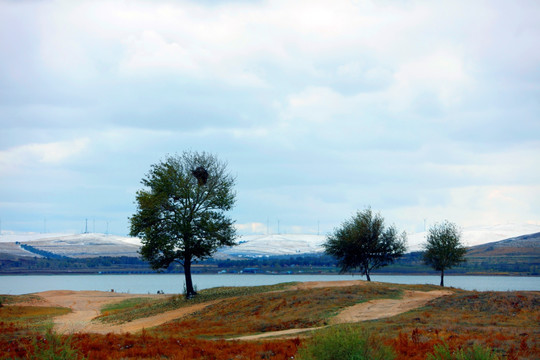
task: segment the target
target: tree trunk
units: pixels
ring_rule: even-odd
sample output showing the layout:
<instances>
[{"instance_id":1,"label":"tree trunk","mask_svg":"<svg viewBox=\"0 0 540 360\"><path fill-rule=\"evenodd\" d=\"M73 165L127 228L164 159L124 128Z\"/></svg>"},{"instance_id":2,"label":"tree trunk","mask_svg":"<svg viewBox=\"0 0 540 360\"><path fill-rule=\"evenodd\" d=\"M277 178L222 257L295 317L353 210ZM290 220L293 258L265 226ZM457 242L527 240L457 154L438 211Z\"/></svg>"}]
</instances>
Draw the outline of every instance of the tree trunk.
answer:
<instances>
[{"instance_id":1,"label":"tree trunk","mask_svg":"<svg viewBox=\"0 0 540 360\"><path fill-rule=\"evenodd\" d=\"M444 287L444 270L445 269L441 270L441 277L440 286L443 287Z\"/></svg>"},{"instance_id":2,"label":"tree trunk","mask_svg":"<svg viewBox=\"0 0 540 360\"><path fill-rule=\"evenodd\" d=\"M370 276L368 271L365 271L365 276L366 274L367 281L371 281Z\"/></svg>"},{"instance_id":3,"label":"tree trunk","mask_svg":"<svg viewBox=\"0 0 540 360\"><path fill-rule=\"evenodd\" d=\"M191 261L186 260L184 263L185 280L186 284L186 298L189 299L193 297L198 294L194 291L191 274Z\"/></svg>"}]
</instances>

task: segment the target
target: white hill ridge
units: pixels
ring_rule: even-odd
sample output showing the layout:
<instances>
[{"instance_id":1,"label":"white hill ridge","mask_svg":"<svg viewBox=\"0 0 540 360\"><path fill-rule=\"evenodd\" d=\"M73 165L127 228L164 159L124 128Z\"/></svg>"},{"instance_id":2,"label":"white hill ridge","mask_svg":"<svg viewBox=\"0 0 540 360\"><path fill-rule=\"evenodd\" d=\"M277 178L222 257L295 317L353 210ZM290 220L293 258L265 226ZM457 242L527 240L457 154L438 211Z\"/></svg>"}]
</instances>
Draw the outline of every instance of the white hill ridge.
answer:
<instances>
[{"instance_id":1,"label":"white hill ridge","mask_svg":"<svg viewBox=\"0 0 540 360\"><path fill-rule=\"evenodd\" d=\"M46 247L48 251L63 253L69 257L71 252L77 256L101 256L114 256L114 249L118 247L119 255L137 256L136 250L140 245L140 239L131 237L95 233L77 234L67 234L9 233L3 232L0 236L0 243L13 243L18 242L31 244L34 242ZM304 234L260 234L256 235L242 235L237 238L237 246L219 249L219 253L227 255L263 256L284 255L295 255L320 253L324 251L323 244L326 240L326 235ZM466 246L473 246L506 239L522 235L540 232L540 225L534 224L517 225L513 224L501 225L464 229L462 240ZM408 233L408 251L416 251L421 250L426 237L426 232ZM82 247L79 251L73 247Z\"/></svg>"},{"instance_id":2,"label":"white hill ridge","mask_svg":"<svg viewBox=\"0 0 540 360\"><path fill-rule=\"evenodd\" d=\"M231 255L284 255L299 254L320 253L324 251L322 245L326 239L325 235L302 234L269 234L267 235L248 235L240 236L237 241L238 245L228 248L219 250L223 253Z\"/></svg>"}]
</instances>

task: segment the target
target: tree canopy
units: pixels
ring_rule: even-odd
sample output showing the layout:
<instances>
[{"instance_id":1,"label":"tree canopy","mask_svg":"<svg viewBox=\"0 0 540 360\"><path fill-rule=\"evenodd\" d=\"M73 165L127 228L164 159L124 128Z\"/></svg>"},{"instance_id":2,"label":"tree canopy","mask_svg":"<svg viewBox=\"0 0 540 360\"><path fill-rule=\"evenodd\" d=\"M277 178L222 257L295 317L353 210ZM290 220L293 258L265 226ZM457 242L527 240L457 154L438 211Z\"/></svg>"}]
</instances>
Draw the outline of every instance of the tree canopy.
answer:
<instances>
[{"instance_id":1,"label":"tree canopy","mask_svg":"<svg viewBox=\"0 0 540 360\"><path fill-rule=\"evenodd\" d=\"M425 264L432 267L435 270L441 272L441 277L440 286L444 286L444 271L462 262L466 261L465 257L467 250L461 243L461 232L456 224L446 221L434 225L428 230L427 241L424 247L423 259Z\"/></svg>"},{"instance_id":2,"label":"tree canopy","mask_svg":"<svg viewBox=\"0 0 540 360\"><path fill-rule=\"evenodd\" d=\"M333 256L337 259L339 265L342 273L353 270L357 268L365 275L368 281L370 281L370 272L375 269L392 263L406 251L406 235L403 231L400 235L394 226L386 228L384 224L384 220L379 213L374 214L370 208L365 209L367 210L357 212L350 220L346 221L330 235L324 245L326 253Z\"/></svg>"},{"instance_id":3,"label":"tree canopy","mask_svg":"<svg viewBox=\"0 0 540 360\"><path fill-rule=\"evenodd\" d=\"M227 165L211 153L185 152L180 155L168 156L165 160L153 165L146 176L141 182L145 187L137 192L136 197L137 212L130 218L131 226L130 235L140 237L142 245L139 253L156 270L167 268L173 262L178 262L184 267L187 298L196 295L191 278L191 263L210 257L219 247L235 245L235 236L234 221L224 214L234 206L235 194L233 187L236 179L227 172Z\"/></svg>"}]
</instances>

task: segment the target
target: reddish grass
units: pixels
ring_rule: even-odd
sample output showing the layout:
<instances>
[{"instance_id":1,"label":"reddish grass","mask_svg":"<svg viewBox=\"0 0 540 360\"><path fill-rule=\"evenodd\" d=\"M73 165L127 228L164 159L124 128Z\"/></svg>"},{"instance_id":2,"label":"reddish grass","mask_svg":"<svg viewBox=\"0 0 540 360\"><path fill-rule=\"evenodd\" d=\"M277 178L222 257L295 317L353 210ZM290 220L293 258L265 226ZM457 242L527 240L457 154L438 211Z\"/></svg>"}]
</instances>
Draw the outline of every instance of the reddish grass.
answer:
<instances>
[{"instance_id":1,"label":"reddish grass","mask_svg":"<svg viewBox=\"0 0 540 360\"><path fill-rule=\"evenodd\" d=\"M136 359L145 358L152 359L156 358L183 359L273 359L278 360L291 358L296 352L299 344L299 340L287 340L252 343L246 343L231 341L216 341L187 338L161 338L143 333L142 335L133 335L129 334L119 335L100 335L78 334L73 337L73 346L90 359Z\"/></svg>"},{"instance_id":2,"label":"reddish grass","mask_svg":"<svg viewBox=\"0 0 540 360\"><path fill-rule=\"evenodd\" d=\"M89 359L157 359L161 358L180 359L271 359L279 360L291 358L295 354L299 344L299 340L283 340L260 342L216 341L181 337L163 337L153 336L144 331L140 334L124 334L120 335L110 334L105 335L78 333L71 336L60 336L60 341L70 347L77 350L79 356ZM0 324L0 359L21 358L32 358L38 346L42 349L50 346L43 335L43 320L50 320L50 316L65 313L69 309L9 306L0 309Z\"/></svg>"},{"instance_id":3,"label":"reddish grass","mask_svg":"<svg viewBox=\"0 0 540 360\"><path fill-rule=\"evenodd\" d=\"M29 334L28 330L12 322L0 322L0 358L23 358L26 353L26 348L25 344L26 342L23 337Z\"/></svg>"},{"instance_id":4,"label":"reddish grass","mask_svg":"<svg viewBox=\"0 0 540 360\"><path fill-rule=\"evenodd\" d=\"M540 326L540 292L460 292L451 296L435 299L423 308L389 319L369 323L374 330L382 334L387 340L387 345L392 345L398 354L398 359L425 359L426 355L433 351L433 346L445 342L452 350L477 344L492 348L497 354L506 359L540 359Z\"/></svg>"},{"instance_id":5,"label":"reddish grass","mask_svg":"<svg viewBox=\"0 0 540 360\"><path fill-rule=\"evenodd\" d=\"M507 359L540 359L540 350L538 346L538 342L535 337L531 337L528 333L514 334L504 334L496 331L480 333L468 332L461 333L442 331L437 330L429 331L417 329L413 329L410 334L400 333L396 338L386 340L385 343L392 346L398 355L396 360L424 360L428 354L433 352L434 345L446 343L452 351L458 349L471 347L476 344L491 348L497 353Z\"/></svg>"},{"instance_id":6,"label":"reddish grass","mask_svg":"<svg viewBox=\"0 0 540 360\"><path fill-rule=\"evenodd\" d=\"M70 337L62 336L61 341L77 350L79 355L92 359L156 359L160 358L181 359L290 359L295 356L300 340L282 340L246 342L203 339L199 336L218 337L295 327L306 327L323 324L327 316L343 306L371 297L394 296L395 292L386 292L380 288L366 285L364 289L340 288L280 292L246 296L220 302L187 319L170 323L149 332L117 335L77 334ZM540 292L471 292L459 291L453 295L433 300L422 308L391 318L357 324L375 333L397 352L397 359L424 360L436 344L446 343L452 350L477 344L490 347L505 360L540 359ZM0 358L31 358L36 346L47 346L42 335L44 321L69 310L63 309L8 306L0 309Z\"/></svg>"},{"instance_id":7,"label":"reddish grass","mask_svg":"<svg viewBox=\"0 0 540 360\"><path fill-rule=\"evenodd\" d=\"M90 360L113 359L158 359L162 358L177 359L269 359L281 360L290 359L296 352L299 344L299 340L287 340L252 343L245 343L233 341L216 341L187 338L161 338L145 334L139 335L125 334L121 335L111 334L103 335L78 333L70 337L62 336L62 341L70 344L71 348L77 350L79 356ZM48 347L40 334L28 334L24 336L18 336L8 339L4 336L0 339L0 358L31 358L34 354L36 341L39 347ZM22 330L8 325L2 324L1 330L4 335Z\"/></svg>"}]
</instances>

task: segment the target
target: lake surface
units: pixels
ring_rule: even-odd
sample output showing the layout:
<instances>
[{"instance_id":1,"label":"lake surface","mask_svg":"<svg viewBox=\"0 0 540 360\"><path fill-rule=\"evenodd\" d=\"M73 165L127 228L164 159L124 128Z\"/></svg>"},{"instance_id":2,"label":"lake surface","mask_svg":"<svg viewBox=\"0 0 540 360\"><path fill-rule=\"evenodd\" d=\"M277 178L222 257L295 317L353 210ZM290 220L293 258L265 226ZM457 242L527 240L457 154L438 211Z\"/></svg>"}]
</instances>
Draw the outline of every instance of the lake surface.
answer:
<instances>
[{"instance_id":1,"label":"lake surface","mask_svg":"<svg viewBox=\"0 0 540 360\"><path fill-rule=\"evenodd\" d=\"M0 294L10 294L15 295L52 290L92 290L109 291L113 289L117 292L140 294L155 293L160 290L170 294L183 292L185 280L183 274L156 274L108 275L12 275L0 276ZM193 275L193 282L198 290L215 287L226 286L246 286L269 285L286 282L357 280L365 280L365 277L357 275L274 275L252 274L210 274L208 275ZM449 287L455 287L467 290L492 291L531 290L540 291L540 277L484 276L445 276L445 285ZM429 276L421 275L372 275L372 281L405 284L430 284L439 285L440 277L436 275Z\"/></svg>"}]
</instances>

